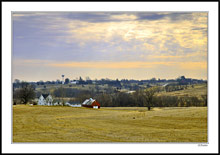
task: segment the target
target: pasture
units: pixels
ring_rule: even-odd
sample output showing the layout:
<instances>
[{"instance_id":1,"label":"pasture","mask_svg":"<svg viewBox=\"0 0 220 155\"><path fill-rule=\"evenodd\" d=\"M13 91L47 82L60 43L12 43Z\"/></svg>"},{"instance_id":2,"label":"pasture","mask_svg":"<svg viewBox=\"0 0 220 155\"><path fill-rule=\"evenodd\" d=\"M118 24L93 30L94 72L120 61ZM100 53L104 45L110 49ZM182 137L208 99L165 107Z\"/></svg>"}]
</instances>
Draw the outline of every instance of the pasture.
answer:
<instances>
[{"instance_id":1,"label":"pasture","mask_svg":"<svg viewBox=\"0 0 220 155\"><path fill-rule=\"evenodd\" d=\"M77 108L61 106L60 107L18 105L14 105L13 108L13 142L207 142L207 107L183 107L155 108L151 111L147 111L147 108L143 107L101 107L101 109Z\"/></svg>"},{"instance_id":2,"label":"pasture","mask_svg":"<svg viewBox=\"0 0 220 155\"><path fill-rule=\"evenodd\" d=\"M194 84L193 87L194 85L193 89L192 86L193 85L189 85L187 89L177 91L167 92L164 91L157 94L158 96L162 95L160 96L180 96L178 97L183 96L190 96L190 97L194 96L200 98L201 98L201 95L203 95L207 94L207 84Z\"/></svg>"}]
</instances>

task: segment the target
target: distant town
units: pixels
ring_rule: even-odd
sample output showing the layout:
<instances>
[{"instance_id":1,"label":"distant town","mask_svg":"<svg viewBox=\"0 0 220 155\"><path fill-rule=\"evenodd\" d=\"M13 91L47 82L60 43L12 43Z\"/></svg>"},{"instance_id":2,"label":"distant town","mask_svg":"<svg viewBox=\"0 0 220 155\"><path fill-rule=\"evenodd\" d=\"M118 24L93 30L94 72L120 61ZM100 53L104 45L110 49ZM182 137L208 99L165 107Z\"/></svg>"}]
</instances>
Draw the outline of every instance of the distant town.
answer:
<instances>
[{"instance_id":1,"label":"distant town","mask_svg":"<svg viewBox=\"0 0 220 155\"><path fill-rule=\"evenodd\" d=\"M185 85L198 84L203 83L207 83L207 80L199 79L187 78L184 76L179 76L178 78L174 79L163 79L157 78L159 79L153 78L146 80L141 80L129 79L131 80L125 79L120 79L122 80L114 79L116 80L105 78L107 79L93 80L92 80L88 77L87 76L84 80L81 76L77 81L76 79L72 80L69 78L65 78L64 80L64 75L62 75L62 80L50 81L45 81L41 80L36 82L27 82L33 85L39 86L42 85L55 85L60 84L71 85L69 84L76 85L86 85L91 84L100 85L104 85L115 86L119 88L122 88L122 86L129 88L129 85L134 84L135 84L134 87L132 87L130 86L131 89L138 89L138 86L144 86L151 87L151 85L156 85L160 86L165 85L172 83L172 84ZM18 83L21 82L19 79L15 79L12 86L16 88Z\"/></svg>"}]
</instances>

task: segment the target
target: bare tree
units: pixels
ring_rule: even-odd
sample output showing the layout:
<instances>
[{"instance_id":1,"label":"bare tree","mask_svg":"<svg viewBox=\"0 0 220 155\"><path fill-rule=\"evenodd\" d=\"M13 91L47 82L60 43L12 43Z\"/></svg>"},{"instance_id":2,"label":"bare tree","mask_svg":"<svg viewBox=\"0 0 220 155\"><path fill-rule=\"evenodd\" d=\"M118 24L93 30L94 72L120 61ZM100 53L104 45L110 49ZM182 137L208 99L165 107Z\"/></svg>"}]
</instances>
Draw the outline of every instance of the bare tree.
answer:
<instances>
[{"instance_id":1,"label":"bare tree","mask_svg":"<svg viewBox=\"0 0 220 155\"><path fill-rule=\"evenodd\" d=\"M203 95L201 95L202 98L204 102L204 105L207 106L207 94Z\"/></svg>"},{"instance_id":2,"label":"bare tree","mask_svg":"<svg viewBox=\"0 0 220 155\"><path fill-rule=\"evenodd\" d=\"M22 82L21 84L21 88L19 88L17 94L18 92L17 97L21 102L22 104L26 104L30 101L35 98L36 95L34 89L32 85L31 85L27 82Z\"/></svg>"},{"instance_id":3,"label":"bare tree","mask_svg":"<svg viewBox=\"0 0 220 155\"><path fill-rule=\"evenodd\" d=\"M157 90L157 87L153 87L149 88L144 91L144 95L145 99L146 103L145 101L147 108L148 106L148 110L151 110L151 108L153 105L153 98Z\"/></svg>"},{"instance_id":4,"label":"bare tree","mask_svg":"<svg viewBox=\"0 0 220 155\"><path fill-rule=\"evenodd\" d=\"M64 106L64 101L65 103L64 99L65 95L66 97L64 89L61 84L60 90L60 94L62 106ZM59 100L60 100L60 99L59 98Z\"/></svg>"}]
</instances>

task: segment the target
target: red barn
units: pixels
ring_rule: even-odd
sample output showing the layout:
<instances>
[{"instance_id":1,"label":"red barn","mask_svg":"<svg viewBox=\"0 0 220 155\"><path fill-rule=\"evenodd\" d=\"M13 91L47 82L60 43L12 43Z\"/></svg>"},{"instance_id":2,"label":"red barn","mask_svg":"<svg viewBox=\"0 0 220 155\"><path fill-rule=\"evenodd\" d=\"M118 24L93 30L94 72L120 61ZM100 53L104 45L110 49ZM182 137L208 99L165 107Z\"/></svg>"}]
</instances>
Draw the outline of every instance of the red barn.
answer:
<instances>
[{"instance_id":1,"label":"red barn","mask_svg":"<svg viewBox=\"0 0 220 155\"><path fill-rule=\"evenodd\" d=\"M90 99L86 99L82 104L83 107L93 108L98 109L100 108L100 104L95 100L91 98Z\"/></svg>"}]
</instances>

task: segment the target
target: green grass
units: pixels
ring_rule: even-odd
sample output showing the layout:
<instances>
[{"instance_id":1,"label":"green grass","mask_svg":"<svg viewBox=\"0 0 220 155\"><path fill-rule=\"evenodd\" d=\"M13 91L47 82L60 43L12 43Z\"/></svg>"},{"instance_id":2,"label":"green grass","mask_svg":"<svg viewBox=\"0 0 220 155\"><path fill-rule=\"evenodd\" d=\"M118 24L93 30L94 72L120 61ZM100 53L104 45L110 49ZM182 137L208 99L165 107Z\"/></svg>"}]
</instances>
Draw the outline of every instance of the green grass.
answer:
<instances>
[{"instance_id":1,"label":"green grass","mask_svg":"<svg viewBox=\"0 0 220 155\"><path fill-rule=\"evenodd\" d=\"M147 111L146 108L140 107L122 107L94 109L84 108L62 107L32 106L22 105L15 105L13 108L13 142L207 142L207 107L193 107L171 108L155 108L151 111Z\"/></svg>"}]
</instances>

